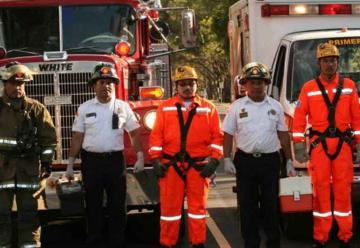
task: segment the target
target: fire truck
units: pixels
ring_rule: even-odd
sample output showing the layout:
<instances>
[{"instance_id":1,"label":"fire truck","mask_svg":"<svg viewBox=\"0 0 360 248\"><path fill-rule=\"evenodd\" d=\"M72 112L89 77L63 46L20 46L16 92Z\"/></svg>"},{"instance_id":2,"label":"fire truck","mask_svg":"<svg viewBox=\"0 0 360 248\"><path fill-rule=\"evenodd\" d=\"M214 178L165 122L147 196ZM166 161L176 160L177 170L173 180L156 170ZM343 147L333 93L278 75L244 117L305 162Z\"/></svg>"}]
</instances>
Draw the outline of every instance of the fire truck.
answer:
<instances>
[{"instance_id":1,"label":"fire truck","mask_svg":"<svg viewBox=\"0 0 360 248\"><path fill-rule=\"evenodd\" d=\"M131 145L129 137L125 135L125 157L127 168L128 210L137 209L151 209L158 204L157 181L152 171L152 167L147 155L148 147L148 138L156 116L156 109L162 98L171 96L170 67L170 54L196 46L194 10L179 7L163 8L159 0L40 0L34 1L22 0L0 1L0 69L4 69L5 65L12 61L17 61L26 65L34 72L34 80L25 86L27 95L40 101L47 107L52 116L56 129L58 141L53 162L53 174L42 187L46 204L43 208L48 210L61 208L55 189L65 170L69 153L72 123L77 109L80 104L94 97L94 92L86 85L96 65L103 63L113 65L120 80L116 88L116 97L129 103L140 123L141 140L145 158L145 173L135 174L131 172L137 156ZM174 11L181 15L181 36L184 49L172 49L166 36L169 32L169 26L159 18L160 11ZM76 165L79 170L81 159L77 158ZM77 178L81 176L78 171Z\"/></svg>"},{"instance_id":2,"label":"fire truck","mask_svg":"<svg viewBox=\"0 0 360 248\"><path fill-rule=\"evenodd\" d=\"M360 87L360 25L360 1L349 1L319 0L314 1L302 0L287 1L281 0L264 0L260 1L240 0L230 7L229 12L228 34L230 42L230 70L233 84L232 93L235 99L239 89L236 78L243 66L248 62L257 61L264 63L271 67L272 75L272 81L267 90L268 94L280 102L284 109L286 122L291 130L294 112L302 85L307 81L316 77L319 73L316 57L316 49L318 44L326 42L336 45L341 53L339 68L340 74L349 77ZM299 214L287 214L285 223L286 235L291 236L298 234L297 228L304 218L298 218ZM359 165L354 163L355 173L353 180L353 200L357 199L360 192L360 180ZM298 173L307 175L306 164L295 163Z\"/></svg>"}]
</instances>

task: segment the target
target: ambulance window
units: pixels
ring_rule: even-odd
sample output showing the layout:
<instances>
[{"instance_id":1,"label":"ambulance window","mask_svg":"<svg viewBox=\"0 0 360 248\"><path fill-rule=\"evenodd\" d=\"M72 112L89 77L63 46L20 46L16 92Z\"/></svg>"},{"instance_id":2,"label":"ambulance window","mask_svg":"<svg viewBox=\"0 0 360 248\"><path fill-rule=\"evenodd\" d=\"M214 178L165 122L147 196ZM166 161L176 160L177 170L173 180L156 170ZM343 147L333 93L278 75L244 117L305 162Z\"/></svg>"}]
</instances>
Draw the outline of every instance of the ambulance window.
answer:
<instances>
[{"instance_id":1,"label":"ambulance window","mask_svg":"<svg viewBox=\"0 0 360 248\"><path fill-rule=\"evenodd\" d=\"M278 100L279 100L280 96L280 92L282 85L284 70L285 59L286 49L286 45L285 47L284 45L279 48L278 58L277 56L275 71L273 71L273 87L271 91L272 95L272 97Z\"/></svg>"}]
</instances>

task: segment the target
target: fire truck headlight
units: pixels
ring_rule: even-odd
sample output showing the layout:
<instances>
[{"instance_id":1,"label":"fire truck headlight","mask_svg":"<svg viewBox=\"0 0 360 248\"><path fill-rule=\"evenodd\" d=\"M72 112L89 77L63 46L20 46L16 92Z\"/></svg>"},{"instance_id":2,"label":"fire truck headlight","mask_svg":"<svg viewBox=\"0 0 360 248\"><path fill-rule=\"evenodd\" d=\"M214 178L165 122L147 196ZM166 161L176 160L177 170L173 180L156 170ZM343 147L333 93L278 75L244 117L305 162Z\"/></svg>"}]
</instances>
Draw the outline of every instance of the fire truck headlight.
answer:
<instances>
[{"instance_id":1,"label":"fire truck headlight","mask_svg":"<svg viewBox=\"0 0 360 248\"><path fill-rule=\"evenodd\" d=\"M146 113L144 116L143 123L146 129L151 130L152 130L155 122L156 116L156 110L151 110L147 112Z\"/></svg>"}]
</instances>

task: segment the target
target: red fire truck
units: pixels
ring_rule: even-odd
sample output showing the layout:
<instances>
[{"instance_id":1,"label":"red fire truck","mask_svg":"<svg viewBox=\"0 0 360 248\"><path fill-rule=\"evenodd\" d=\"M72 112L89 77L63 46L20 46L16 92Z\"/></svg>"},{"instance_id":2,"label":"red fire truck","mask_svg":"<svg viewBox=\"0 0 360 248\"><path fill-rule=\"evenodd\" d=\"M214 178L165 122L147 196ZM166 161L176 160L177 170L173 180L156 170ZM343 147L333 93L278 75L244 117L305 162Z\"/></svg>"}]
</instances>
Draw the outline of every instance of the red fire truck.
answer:
<instances>
[{"instance_id":1,"label":"red fire truck","mask_svg":"<svg viewBox=\"0 0 360 248\"><path fill-rule=\"evenodd\" d=\"M177 51L170 49L166 36L169 30L167 24L159 20L159 11L180 10L182 32L183 50L195 45L194 11L186 8L162 8L160 0L35 0L8 0L0 2L0 70L10 61L18 61L28 66L34 73L34 81L26 85L27 95L44 103L49 110L55 123L58 140L52 175L44 186L47 201L46 209L59 209L59 203L55 190L55 185L66 167L72 133L71 131L73 119L79 105L89 99L93 98L94 94L86 84L96 64L104 63L113 65L121 81L116 89L116 97L129 102L141 124L141 137L146 167L145 172L138 175L132 174L132 167L136 158L135 153L129 142L129 137L125 137L125 156L128 172L128 209L139 209L152 207L158 203L157 184L147 155L149 134L156 116L156 110L161 98L171 96L169 54ZM77 165L81 164L78 158Z\"/></svg>"}]
</instances>

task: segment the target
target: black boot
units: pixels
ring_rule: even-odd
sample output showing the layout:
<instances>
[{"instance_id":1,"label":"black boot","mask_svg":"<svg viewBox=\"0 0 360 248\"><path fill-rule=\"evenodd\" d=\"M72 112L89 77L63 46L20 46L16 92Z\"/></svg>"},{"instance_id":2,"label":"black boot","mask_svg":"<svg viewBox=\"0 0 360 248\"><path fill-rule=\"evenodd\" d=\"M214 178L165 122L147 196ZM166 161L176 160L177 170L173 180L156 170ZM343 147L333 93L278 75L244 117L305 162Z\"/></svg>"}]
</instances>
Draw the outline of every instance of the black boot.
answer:
<instances>
[{"instance_id":1,"label":"black boot","mask_svg":"<svg viewBox=\"0 0 360 248\"><path fill-rule=\"evenodd\" d=\"M348 242L342 241L340 240L339 244L339 248L350 248L353 246L351 244L351 240L347 241Z\"/></svg>"},{"instance_id":2,"label":"black boot","mask_svg":"<svg viewBox=\"0 0 360 248\"><path fill-rule=\"evenodd\" d=\"M191 246L194 248L205 248L204 244L197 244L195 245Z\"/></svg>"},{"instance_id":3,"label":"black boot","mask_svg":"<svg viewBox=\"0 0 360 248\"><path fill-rule=\"evenodd\" d=\"M326 245L316 240L315 240L312 245L312 248L326 248Z\"/></svg>"}]
</instances>

